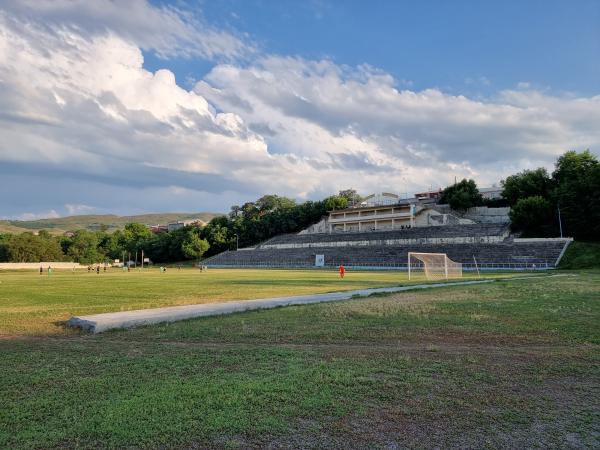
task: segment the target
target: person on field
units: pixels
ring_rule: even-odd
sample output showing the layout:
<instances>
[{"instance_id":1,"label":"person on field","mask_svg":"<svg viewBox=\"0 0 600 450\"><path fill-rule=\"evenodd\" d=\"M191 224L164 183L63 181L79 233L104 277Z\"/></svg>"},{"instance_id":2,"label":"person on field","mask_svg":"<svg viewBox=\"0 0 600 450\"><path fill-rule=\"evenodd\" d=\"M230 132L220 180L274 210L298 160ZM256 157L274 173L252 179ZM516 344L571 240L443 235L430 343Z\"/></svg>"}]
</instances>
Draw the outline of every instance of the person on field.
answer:
<instances>
[{"instance_id":1,"label":"person on field","mask_svg":"<svg viewBox=\"0 0 600 450\"><path fill-rule=\"evenodd\" d=\"M99 264L96 268L96 271L98 275L100 272L100 267Z\"/></svg>"},{"instance_id":2,"label":"person on field","mask_svg":"<svg viewBox=\"0 0 600 450\"><path fill-rule=\"evenodd\" d=\"M41 276L43 273L43 268L44 267L40 266L39 273Z\"/></svg>"},{"instance_id":3,"label":"person on field","mask_svg":"<svg viewBox=\"0 0 600 450\"><path fill-rule=\"evenodd\" d=\"M339 268L340 278L344 278L345 272L345 268L343 264L340 264Z\"/></svg>"}]
</instances>

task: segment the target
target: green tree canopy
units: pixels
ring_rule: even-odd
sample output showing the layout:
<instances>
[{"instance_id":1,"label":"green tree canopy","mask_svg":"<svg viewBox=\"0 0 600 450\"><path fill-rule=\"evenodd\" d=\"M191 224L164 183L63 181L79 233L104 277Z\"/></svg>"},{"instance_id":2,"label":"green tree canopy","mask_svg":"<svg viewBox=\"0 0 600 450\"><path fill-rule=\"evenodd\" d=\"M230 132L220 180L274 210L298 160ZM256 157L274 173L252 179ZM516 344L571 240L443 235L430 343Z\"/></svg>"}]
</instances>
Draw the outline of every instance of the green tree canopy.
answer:
<instances>
[{"instance_id":1,"label":"green tree canopy","mask_svg":"<svg viewBox=\"0 0 600 450\"><path fill-rule=\"evenodd\" d=\"M545 168L540 168L533 170L526 170L510 176L505 179L502 183L503 188L502 195L507 201L510 206L516 204L518 200L527 198L528 197L539 196L546 199L550 198L553 182Z\"/></svg>"},{"instance_id":2,"label":"green tree canopy","mask_svg":"<svg viewBox=\"0 0 600 450\"><path fill-rule=\"evenodd\" d=\"M200 259L203 255L210 247L210 245L207 240L201 238L196 234L192 232L189 232L187 237L182 246L183 255L190 259Z\"/></svg>"},{"instance_id":3,"label":"green tree canopy","mask_svg":"<svg viewBox=\"0 0 600 450\"><path fill-rule=\"evenodd\" d=\"M521 199L519 199L511 209L510 214L512 228L521 231L524 237L543 237L556 235L556 221L554 217L552 205L549 201L540 196L534 196Z\"/></svg>"},{"instance_id":4,"label":"green tree canopy","mask_svg":"<svg viewBox=\"0 0 600 450\"><path fill-rule=\"evenodd\" d=\"M67 256L73 260L83 264L91 264L103 262L106 258L106 255L99 249L99 239L103 234L99 232L93 232L85 230L77 230L74 234L69 243L67 252Z\"/></svg>"},{"instance_id":5,"label":"green tree canopy","mask_svg":"<svg viewBox=\"0 0 600 450\"><path fill-rule=\"evenodd\" d=\"M354 189L345 189L347 190L342 190L338 193L337 197L346 199L347 201L347 205L349 205L353 206L359 204L363 201L363 197L359 195L357 191Z\"/></svg>"},{"instance_id":6,"label":"green tree canopy","mask_svg":"<svg viewBox=\"0 0 600 450\"><path fill-rule=\"evenodd\" d=\"M482 197L474 180L470 179L464 179L459 182L445 188L442 192L440 203L445 204L449 204L452 209L459 210L465 210L472 207L481 205L482 201Z\"/></svg>"},{"instance_id":7,"label":"green tree canopy","mask_svg":"<svg viewBox=\"0 0 600 450\"><path fill-rule=\"evenodd\" d=\"M46 233L42 233L36 236L33 233L26 232L18 234L12 235L8 241L6 248L9 260L15 262L29 262L52 261L61 261L65 258L63 252L58 240Z\"/></svg>"},{"instance_id":8,"label":"green tree canopy","mask_svg":"<svg viewBox=\"0 0 600 450\"><path fill-rule=\"evenodd\" d=\"M139 223L130 223L125 225L124 230L121 235L122 239L121 246L127 251L133 253L144 248L152 237L152 233L146 225Z\"/></svg>"},{"instance_id":9,"label":"green tree canopy","mask_svg":"<svg viewBox=\"0 0 600 450\"><path fill-rule=\"evenodd\" d=\"M556 187L553 194L554 200L560 209L563 222L563 230L565 235L572 236L579 239L590 240L598 240L600 235L600 164L597 157L588 150L580 153L573 151L567 152L559 158L552 176Z\"/></svg>"}]
</instances>

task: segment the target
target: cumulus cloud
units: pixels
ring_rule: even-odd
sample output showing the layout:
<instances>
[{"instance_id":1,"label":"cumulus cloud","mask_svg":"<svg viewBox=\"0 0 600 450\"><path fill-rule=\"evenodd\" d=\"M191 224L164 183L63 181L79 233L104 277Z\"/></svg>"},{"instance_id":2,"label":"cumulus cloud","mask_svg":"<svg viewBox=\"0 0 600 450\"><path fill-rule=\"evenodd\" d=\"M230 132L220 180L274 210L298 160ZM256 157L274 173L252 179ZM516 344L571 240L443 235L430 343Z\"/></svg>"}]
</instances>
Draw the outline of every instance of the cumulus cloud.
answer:
<instances>
[{"instance_id":1,"label":"cumulus cloud","mask_svg":"<svg viewBox=\"0 0 600 450\"><path fill-rule=\"evenodd\" d=\"M229 182L242 188L244 180L237 181L226 173L248 164L270 160L262 137L247 128L239 116L229 113L217 113L203 97L178 87L171 71L163 70L152 73L143 69L143 55L138 47L114 34L89 37L67 30L57 29L50 32L37 24L27 24L24 33L4 14L0 14L0 95L3 113L0 117L0 130L4 138L0 145L1 171L27 164L30 171L54 171L57 176L94 177L111 183L171 185L178 181L189 187L221 190Z\"/></svg>"},{"instance_id":2,"label":"cumulus cloud","mask_svg":"<svg viewBox=\"0 0 600 450\"><path fill-rule=\"evenodd\" d=\"M238 59L255 48L232 35L210 27L184 11L142 2L45 1L9 3L0 15L0 204L14 215L35 209L47 212L48 207L74 214L96 210L128 213L156 210L227 210L229 206L270 192L302 198L316 198L351 186L365 193L376 191L408 192L445 185L457 177L474 177L482 184L492 183L515 170L549 164L567 149L599 148L600 97L555 96L523 86L496 94L493 98L476 100L432 89L413 91L405 82L371 66L346 67L330 61L257 54L252 63ZM165 57L176 56L214 58L216 66L190 90L181 88L170 70L149 71L144 68L143 49L150 49Z\"/></svg>"},{"instance_id":3,"label":"cumulus cloud","mask_svg":"<svg viewBox=\"0 0 600 450\"><path fill-rule=\"evenodd\" d=\"M263 135L270 148L281 148L323 170L338 170L337 178L349 182L359 174L366 188L388 183L398 186L401 177L410 177L413 187L445 184L457 176L473 176L485 183L495 182L512 171L531 166L551 164L557 155L569 149L597 148L600 143L600 130L594 124L600 122L600 96L585 98L558 97L531 90L505 90L487 101L475 100L459 95L449 95L437 89L428 89L423 91L399 90L395 78L369 66L352 68L338 65L329 60L313 61L296 58L272 56L260 59L256 64L246 67L224 64L218 65L201 81L196 84L195 91L219 107L239 115L257 132L268 129Z\"/></svg>"},{"instance_id":4,"label":"cumulus cloud","mask_svg":"<svg viewBox=\"0 0 600 450\"><path fill-rule=\"evenodd\" d=\"M152 50L159 56L164 58L179 57L199 57L211 59L237 59L251 54L256 50L253 46L240 37L227 31L217 29L189 11L171 6L153 6L146 0L8 0L2 8L21 23L44 23L48 31L63 30L90 35L104 35L108 33L114 33L146 50Z\"/></svg>"}]
</instances>

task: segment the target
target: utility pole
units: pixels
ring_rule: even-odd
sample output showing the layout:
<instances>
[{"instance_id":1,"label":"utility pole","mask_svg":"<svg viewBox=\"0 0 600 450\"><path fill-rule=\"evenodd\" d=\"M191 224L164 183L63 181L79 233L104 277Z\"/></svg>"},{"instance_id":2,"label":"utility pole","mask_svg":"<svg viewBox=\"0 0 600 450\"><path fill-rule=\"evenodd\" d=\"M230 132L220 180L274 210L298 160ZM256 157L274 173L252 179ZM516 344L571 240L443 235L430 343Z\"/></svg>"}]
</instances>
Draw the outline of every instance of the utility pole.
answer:
<instances>
[{"instance_id":1,"label":"utility pole","mask_svg":"<svg viewBox=\"0 0 600 450\"><path fill-rule=\"evenodd\" d=\"M143 270L144 264L144 252L142 248L141 253L141 267Z\"/></svg>"},{"instance_id":2,"label":"utility pole","mask_svg":"<svg viewBox=\"0 0 600 450\"><path fill-rule=\"evenodd\" d=\"M563 238L563 233L562 222L560 208L558 202L557 204L558 213L559 225L560 233L560 237Z\"/></svg>"}]
</instances>

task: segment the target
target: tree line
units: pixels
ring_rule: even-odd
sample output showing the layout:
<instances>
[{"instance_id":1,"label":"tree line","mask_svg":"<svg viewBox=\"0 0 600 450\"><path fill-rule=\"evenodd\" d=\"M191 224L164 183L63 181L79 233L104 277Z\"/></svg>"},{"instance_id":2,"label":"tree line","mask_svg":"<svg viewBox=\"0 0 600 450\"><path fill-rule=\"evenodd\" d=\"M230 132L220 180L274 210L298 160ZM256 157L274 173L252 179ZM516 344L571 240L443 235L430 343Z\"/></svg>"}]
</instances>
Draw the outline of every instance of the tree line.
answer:
<instances>
[{"instance_id":1,"label":"tree line","mask_svg":"<svg viewBox=\"0 0 600 450\"><path fill-rule=\"evenodd\" d=\"M349 189L319 201L309 201L298 203L293 199L276 195L266 195L255 201L232 206L228 215L218 216L201 228L191 226L167 233L153 234L144 224L132 223L114 232L79 230L67 236L53 236L44 230L38 233L0 234L0 261L27 262L52 261L75 261L86 265L117 259L122 260L141 253L157 263L199 259L228 250L255 245L279 234L297 232L317 222L331 210L345 208L362 200L355 190ZM570 151L559 157L551 175L544 168L526 170L508 177L502 181L502 200L483 200L474 180L464 179L443 190L440 202L449 204L453 209L462 210L475 206L509 206L513 230L527 237L550 237L559 235L561 224L563 235L582 240L597 240L600 235L600 164L595 156L588 151L580 152Z\"/></svg>"},{"instance_id":2,"label":"tree line","mask_svg":"<svg viewBox=\"0 0 600 450\"><path fill-rule=\"evenodd\" d=\"M137 223L127 224L124 229L109 233L101 231L78 230L63 236L54 236L44 230L36 234L29 232L17 234L0 234L0 261L21 262L62 261L72 261L84 264L93 264L112 261L116 259L127 261L136 257L141 261L141 251L155 263L194 260L219 253L225 250L256 244L278 234L296 232L320 220L330 210L348 207L348 201L356 201L356 191L348 190L320 201L307 201L299 204L292 199L275 195L266 195L255 201L231 207L230 214L213 218L210 223L203 227L188 226L168 233L153 234L147 226Z\"/></svg>"},{"instance_id":3,"label":"tree line","mask_svg":"<svg viewBox=\"0 0 600 450\"><path fill-rule=\"evenodd\" d=\"M144 249L144 256L150 257L155 262L181 261L188 259L197 259L208 249L209 243L199 237L199 229L190 227L163 234L153 234L145 224L131 223L125 226L124 230L118 230L112 233L101 231L78 230L63 236L53 236L47 230L42 230L37 234L26 232L18 234L0 234L0 261L23 262L56 261L72 261L84 264L93 264L113 261L115 259L124 260L141 258L141 253Z\"/></svg>"},{"instance_id":4,"label":"tree line","mask_svg":"<svg viewBox=\"0 0 600 450\"><path fill-rule=\"evenodd\" d=\"M551 174L544 168L523 171L507 177L502 183L502 199L494 201L484 200L478 190L474 180L463 180L443 190L440 202L449 204L453 209L462 210L475 206L510 206L511 228L526 237L553 237L561 235L572 237L579 240L600 240L600 163L595 155L587 150L582 152L568 151L557 159L554 170Z\"/></svg>"}]
</instances>

